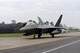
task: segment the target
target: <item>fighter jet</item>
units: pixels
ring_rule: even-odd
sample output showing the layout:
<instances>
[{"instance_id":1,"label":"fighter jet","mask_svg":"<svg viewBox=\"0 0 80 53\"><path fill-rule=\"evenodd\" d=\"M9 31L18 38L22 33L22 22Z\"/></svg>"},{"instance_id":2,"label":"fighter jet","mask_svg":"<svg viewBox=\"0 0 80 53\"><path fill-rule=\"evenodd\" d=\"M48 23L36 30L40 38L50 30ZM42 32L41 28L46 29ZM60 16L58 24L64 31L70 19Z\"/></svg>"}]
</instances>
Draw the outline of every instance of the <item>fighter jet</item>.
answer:
<instances>
[{"instance_id":1,"label":"fighter jet","mask_svg":"<svg viewBox=\"0 0 80 53\"><path fill-rule=\"evenodd\" d=\"M45 33L49 33L53 38L55 34L58 34L62 32L61 28L62 30L63 28L64 27L60 27L60 25L62 18L63 14L62 16L61 14L58 20L55 25L55 26L48 25L44 24L44 23L40 17L38 17L39 23L37 23L34 21L30 20L26 23L24 24L22 28L18 29L25 32L24 33L23 35L28 36L29 35L33 35L31 34L35 35L33 37L34 39L36 35L34 34L39 34L37 35L39 39L40 37L41 39L42 34Z\"/></svg>"}]
</instances>

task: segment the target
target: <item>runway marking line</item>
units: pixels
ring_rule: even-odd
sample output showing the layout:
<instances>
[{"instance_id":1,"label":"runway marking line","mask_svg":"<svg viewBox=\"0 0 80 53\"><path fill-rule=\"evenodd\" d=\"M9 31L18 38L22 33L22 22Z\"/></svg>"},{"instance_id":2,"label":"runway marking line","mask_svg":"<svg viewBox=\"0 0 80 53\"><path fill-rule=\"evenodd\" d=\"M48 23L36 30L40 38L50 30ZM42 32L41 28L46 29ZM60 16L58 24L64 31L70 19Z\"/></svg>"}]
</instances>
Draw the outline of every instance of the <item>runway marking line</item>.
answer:
<instances>
[{"instance_id":1,"label":"runway marking line","mask_svg":"<svg viewBox=\"0 0 80 53\"><path fill-rule=\"evenodd\" d=\"M43 52L41 53L46 53L59 49L64 47L69 46L76 43L80 42L80 40L78 40L73 42L72 42L62 46L60 46L56 48L51 49Z\"/></svg>"}]
</instances>

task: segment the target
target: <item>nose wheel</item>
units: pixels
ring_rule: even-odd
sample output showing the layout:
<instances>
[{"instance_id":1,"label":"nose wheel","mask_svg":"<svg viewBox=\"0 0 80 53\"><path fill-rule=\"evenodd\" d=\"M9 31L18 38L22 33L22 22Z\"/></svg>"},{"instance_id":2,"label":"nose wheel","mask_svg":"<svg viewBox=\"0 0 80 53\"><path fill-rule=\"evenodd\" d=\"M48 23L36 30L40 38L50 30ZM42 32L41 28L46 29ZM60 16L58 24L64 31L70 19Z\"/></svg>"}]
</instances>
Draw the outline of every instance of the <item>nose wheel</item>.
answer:
<instances>
[{"instance_id":1,"label":"nose wheel","mask_svg":"<svg viewBox=\"0 0 80 53\"><path fill-rule=\"evenodd\" d=\"M37 38L36 37L36 35L34 33L33 39Z\"/></svg>"}]
</instances>

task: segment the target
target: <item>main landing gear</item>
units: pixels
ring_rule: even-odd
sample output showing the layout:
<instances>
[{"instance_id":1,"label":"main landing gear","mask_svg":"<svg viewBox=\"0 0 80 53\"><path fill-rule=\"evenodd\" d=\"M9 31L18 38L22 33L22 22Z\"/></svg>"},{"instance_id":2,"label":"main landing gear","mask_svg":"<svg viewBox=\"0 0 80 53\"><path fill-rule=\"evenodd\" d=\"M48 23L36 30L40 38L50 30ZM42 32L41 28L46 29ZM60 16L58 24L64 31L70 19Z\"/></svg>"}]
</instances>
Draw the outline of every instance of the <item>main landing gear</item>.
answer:
<instances>
[{"instance_id":1,"label":"main landing gear","mask_svg":"<svg viewBox=\"0 0 80 53\"><path fill-rule=\"evenodd\" d=\"M42 33L39 33L38 36L38 38L41 38ZM35 40L36 36L35 33L33 37Z\"/></svg>"},{"instance_id":2,"label":"main landing gear","mask_svg":"<svg viewBox=\"0 0 80 53\"><path fill-rule=\"evenodd\" d=\"M54 34L49 34L53 37L51 38L54 38Z\"/></svg>"}]
</instances>

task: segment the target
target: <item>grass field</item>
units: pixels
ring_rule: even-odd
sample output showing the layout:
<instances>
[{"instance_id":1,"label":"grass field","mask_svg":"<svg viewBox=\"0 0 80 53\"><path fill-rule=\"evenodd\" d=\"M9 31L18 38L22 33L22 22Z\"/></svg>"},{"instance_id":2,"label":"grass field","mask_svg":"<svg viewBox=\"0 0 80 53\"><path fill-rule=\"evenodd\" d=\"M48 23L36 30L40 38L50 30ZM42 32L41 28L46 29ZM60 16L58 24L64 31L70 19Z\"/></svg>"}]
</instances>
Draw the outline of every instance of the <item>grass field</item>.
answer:
<instances>
[{"instance_id":1,"label":"grass field","mask_svg":"<svg viewBox=\"0 0 80 53\"><path fill-rule=\"evenodd\" d=\"M0 38L3 37L25 37L21 34L23 33L10 33L8 34L0 34ZM42 34L45 35L50 35L48 34ZM36 33L36 35L37 35L37 34Z\"/></svg>"},{"instance_id":2,"label":"grass field","mask_svg":"<svg viewBox=\"0 0 80 53\"><path fill-rule=\"evenodd\" d=\"M3 37L25 37L21 34L23 33L10 33L8 34L0 34L0 38ZM45 35L44 33L43 35ZM36 35L37 35L37 34L36 33ZM48 35L48 34L47 33L47 35Z\"/></svg>"},{"instance_id":3,"label":"grass field","mask_svg":"<svg viewBox=\"0 0 80 53\"><path fill-rule=\"evenodd\" d=\"M12 33L8 34L0 34L0 37L22 37L24 36L20 33Z\"/></svg>"}]
</instances>

